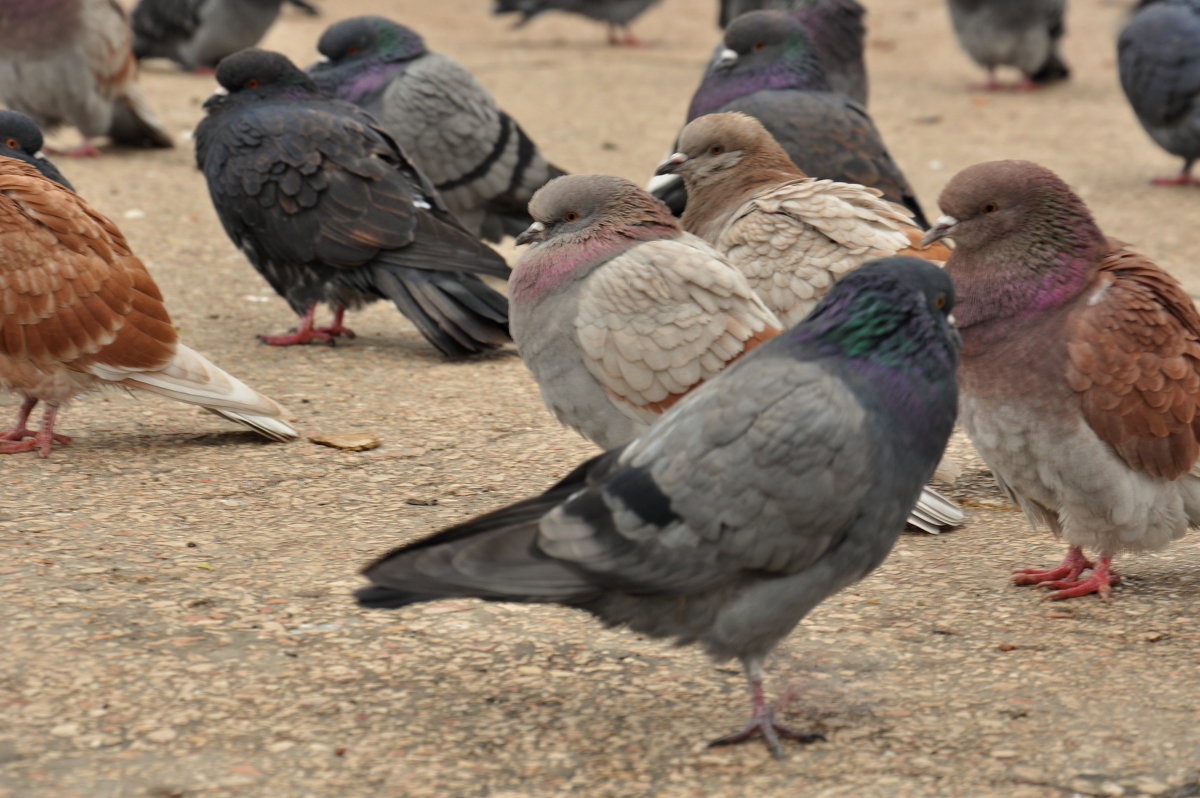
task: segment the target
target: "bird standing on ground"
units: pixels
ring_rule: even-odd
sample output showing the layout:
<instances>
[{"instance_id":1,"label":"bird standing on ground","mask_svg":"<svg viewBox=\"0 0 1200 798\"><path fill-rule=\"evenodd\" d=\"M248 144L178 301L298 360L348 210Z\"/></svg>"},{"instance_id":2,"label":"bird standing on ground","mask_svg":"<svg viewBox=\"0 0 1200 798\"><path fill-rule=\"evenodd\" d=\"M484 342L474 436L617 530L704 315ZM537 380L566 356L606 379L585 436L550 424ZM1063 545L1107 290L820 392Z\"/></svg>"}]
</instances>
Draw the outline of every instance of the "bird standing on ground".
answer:
<instances>
[{"instance_id":1,"label":"bird standing on ground","mask_svg":"<svg viewBox=\"0 0 1200 798\"><path fill-rule=\"evenodd\" d=\"M1140 123L1153 140L1168 152L1184 159L1183 169L1177 176L1157 178L1152 182L1161 185L1195 185L1198 181L1191 174L1193 164L1200 155L1200 0L1143 0L1120 34L1118 41L1118 63L1121 85Z\"/></svg>"},{"instance_id":2,"label":"bird standing on ground","mask_svg":"<svg viewBox=\"0 0 1200 798\"><path fill-rule=\"evenodd\" d=\"M545 403L559 419L607 450L627 443L683 397L785 327L757 295L740 270L695 236L685 232L663 203L622 178L600 175L577 175L556 179L537 193L529 209L537 221L517 241L531 245L513 268L509 283L514 341L540 388ZM927 488L911 514L909 524L932 534L963 522L963 512L954 503Z\"/></svg>"},{"instance_id":3,"label":"bird standing on ground","mask_svg":"<svg viewBox=\"0 0 1200 798\"><path fill-rule=\"evenodd\" d=\"M495 0L492 13L498 15L513 13L522 15L513 28L519 28L546 11L559 11L577 14L606 24L608 28L608 44L638 46L645 44L633 34L629 27L632 21L659 0Z\"/></svg>"},{"instance_id":4,"label":"bird standing on ground","mask_svg":"<svg viewBox=\"0 0 1200 798\"><path fill-rule=\"evenodd\" d=\"M0 5L0 103L27 114L46 131L67 123L81 130L83 143L69 154L94 156L100 154L91 139L106 135L116 144L143 147L171 147L171 137L152 114L137 82L137 66L130 47L130 32L124 11L112 0L8 0Z\"/></svg>"},{"instance_id":5,"label":"bird standing on ground","mask_svg":"<svg viewBox=\"0 0 1200 798\"><path fill-rule=\"evenodd\" d=\"M1059 43L1065 31L1064 22L1066 0L948 0L952 23L959 42L970 57L987 70L988 80L981 88L985 90L1010 89L1031 90L1047 83L1068 78L1070 73L1059 51ZM1013 66L1021 72L1021 82L1015 86L1008 86L996 81L995 70L1001 66Z\"/></svg>"},{"instance_id":6,"label":"bird standing on ground","mask_svg":"<svg viewBox=\"0 0 1200 798\"><path fill-rule=\"evenodd\" d=\"M713 743L732 744L761 734L778 757L780 735L810 741L821 736L782 727L763 698L763 660L816 604L871 572L890 552L908 512L941 455L955 420L957 338L947 317L953 303L953 287L943 271L919 259L897 258L875 261L846 276L806 320L756 349L689 395L631 443L587 461L542 495L498 510L389 553L363 571L373 584L356 593L361 605L390 609L421 601L466 596L498 601L559 603L589 611L607 624L682 643L700 643L715 659L740 658L750 686L753 707L746 727Z\"/></svg>"},{"instance_id":7,"label":"bird standing on ground","mask_svg":"<svg viewBox=\"0 0 1200 798\"><path fill-rule=\"evenodd\" d=\"M16 111L0 110L0 156L21 160L34 166L46 177L69 189L75 190L54 164L41 152L44 144L43 134L36 124L26 115Z\"/></svg>"},{"instance_id":8,"label":"bird standing on ground","mask_svg":"<svg viewBox=\"0 0 1200 798\"><path fill-rule=\"evenodd\" d=\"M295 431L283 420L280 406L209 362L205 357L180 343L156 284L116 227L73 192L46 178L33 165L10 158L0 158L0 388L18 393L23 399L14 426L0 432L0 454L36 450L47 457L53 443L69 443L69 438L53 431L61 405L89 389L109 384L147 391L203 407L279 442L297 437ZM40 400L46 407L41 428L35 432L27 428L28 417Z\"/></svg>"},{"instance_id":9,"label":"bird standing on ground","mask_svg":"<svg viewBox=\"0 0 1200 798\"><path fill-rule=\"evenodd\" d=\"M960 376L962 424L997 480L1034 526L1044 523L1070 546L1066 558L1058 568L1017 570L1014 582L1056 588L1050 599L1097 593L1107 599L1118 578L1109 565L1117 552L1161 549L1200 521L1200 482L1196 470L1200 439L1200 315L1177 281L1151 261L1102 233L1082 200L1048 169L1027 161L996 161L970 166L951 179L938 200L944 214L925 238L953 237L956 247L946 265L958 293L957 321L964 343ZM1099 551L1094 564L1082 553L1085 546Z\"/></svg>"},{"instance_id":10,"label":"bird standing on ground","mask_svg":"<svg viewBox=\"0 0 1200 798\"><path fill-rule=\"evenodd\" d=\"M326 97L307 75L281 54L249 48L222 60L215 77L228 94L216 94L205 103L207 115L196 128L196 161L206 177L213 203L228 235L301 319L300 327L290 334L259 337L269 345L290 345L354 335L343 323L344 311L381 298L390 299L427 340L448 356L465 356L507 343L507 301L478 275L509 276L503 258L458 226L427 179L368 114L352 104ZM334 306L333 325L314 327L315 308L320 301Z\"/></svg>"},{"instance_id":11,"label":"bird standing on ground","mask_svg":"<svg viewBox=\"0 0 1200 798\"><path fill-rule=\"evenodd\" d=\"M380 16L360 16L334 23L322 34L317 47L325 60L308 69L318 87L369 112L433 183L450 210L469 231L487 240L498 241L505 235L518 235L532 222L525 208L536 189L565 172L548 162L516 121L498 107L489 93L465 68L443 54L428 51L422 38L409 28Z\"/></svg>"},{"instance_id":12,"label":"bird standing on ground","mask_svg":"<svg viewBox=\"0 0 1200 798\"><path fill-rule=\"evenodd\" d=\"M802 23L783 11L752 11L737 17L726 30L724 40L727 49L717 69L708 74L695 92L688 113L689 122L705 114L737 111L758 119L802 171L816 177L878 188L887 199L907 207L922 228L928 226L911 186L887 150L866 109L831 87L827 72ZM658 180L651 182L652 190L678 213L684 209L687 199L677 187L678 181Z\"/></svg>"},{"instance_id":13,"label":"bird standing on ground","mask_svg":"<svg viewBox=\"0 0 1200 798\"><path fill-rule=\"evenodd\" d=\"M133 51L138 59L158 57L170 59L185 69L200 72L211 72L222 58L242 49L256 45L279 16L283 0L140 0L132 11Z\"/></svg>"}]
</instances>

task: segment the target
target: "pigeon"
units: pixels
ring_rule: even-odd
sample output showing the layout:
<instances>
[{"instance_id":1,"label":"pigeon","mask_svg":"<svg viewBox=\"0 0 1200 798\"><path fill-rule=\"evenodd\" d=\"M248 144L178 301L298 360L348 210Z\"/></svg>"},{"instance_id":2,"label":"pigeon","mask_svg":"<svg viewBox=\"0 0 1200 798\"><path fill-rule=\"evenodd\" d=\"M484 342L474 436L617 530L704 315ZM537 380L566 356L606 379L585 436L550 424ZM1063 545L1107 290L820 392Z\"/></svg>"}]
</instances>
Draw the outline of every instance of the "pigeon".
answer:
<instances>
[{"instance_id":1,"label":"pigeon","mask_svg":"<svg viewBox=\"0 0 1200 798\"><path fill-rule=\"evenodd\" d=\"M929 226L914 193L889 151L864 107L832 89L823 66L802 24L783 11L752 11L737 17L725 31L723 65L705 78L693 97L687 121L709 113L737 111L759 119L799 168L811 176L878 188L888 200L907 206L922 229ZM652 192L667 202L679 214L686 208L686 195L677 179L657 179L651 183Z\"/></svg>"},{"instance_id":2,"label":"pigeon","mask_svg":"<svg viewBox=\"0 0 1200 798\"><path fill-rule=\"evenodd\" d=\"M784 10L804 28L815 51L820 60L831 90L841 93L866 108L868 97L868 88L864 57L864 42L866 31L864 21L866 10L858 0L724 0L721 5L720 27L724 29L736 17L754 10ZM720 67L721 56L726 48L723 41L717 47L706 71L706 76Z\"/></svg>"},{"instance_id":3,"label":"pigeon","mask_svg":"<svg viewBox=\"0 0 1200 798\"><path fill-rule=\"evenodd\" d=\"M922 260L901 257L875 260L843 278L805 321L768 341L689 394L632 442L588 460L543 494L497 510L386 554L363 570L371 584L355 594L363 607L390 608L455 596L496 601L558 603L588 611L610 626L625 626L640 634L702 645L716 660L739 658L750 686L753 709L745 729L712 742L721 746L762 735L776 757L782 754L779 735L810 741L821 736L781 726L763 697L763 658L821 601L870 573L889 553L913 504L947 442L955 418L957 339L949 318L954 288L945 272Z\"/></svg>"},{"instance_id":4,"label":"pigeon","mask_svg":"<svg viewBox=\"0 0 1200 798\"><path fill-rule=\"evenodd\" d=\"M53 163L41 152L43 145L43 134L36 124L26 115L16 111L0 110L0 156L21 160L36 167L44 176L69 189L75 189Z\"/></svg>"},{"instance_id":5,"label":"pigeon","mask_svg":"<svg viewBox=\"0 0 1200 798\"><path fill-rule=\"evenodd\" d=\"M957 174L939 196L940 216L926 238L952 237L956 245L946 265L958 293L957 323L965 345L959 374L962 424L1004 491L1019 505L1033 526L1046 525L1070 546L1058 568L1016 570L1014 582L1054 588L1051 600L1095 593L1106 600L1118 578L1110 563L1117 552L1161 549L1200 522L1200 315L1182 287L1161 267L1101 232L1083 201L1052 171L1028 161L997 161L974 165ZM1084 547L1099 551L1095 562L1086 558Z\"/></svg>"},{"instance_id":6,"label":"pigeon","mask_svg":"<svg viewBox=\"0 0 1200 798\"><path fill-rule=\"evenodd\" d=\"M409 28L379 16L360 16L334 23L322 34L317 47L325 60L308 69L318 87L369 112L432 181L449 209L468 230L488 241L498 241L505 235L516 236L532 222L525 208L536 189L565 172L548 162L522 128L498 106L484 87L461 65L444 55L428 51L422 38Z\"/></svg>"},{"instance_id":7,"label":"pigeon","mask_svg":"<svg viewBox=\"0 0 1200 798\"><path fill-rule=\"evenodd\" d=\"M447 356L460 357L500 346L507 342L507 300L478 276L508 277L506 261L457 224L430 183L366 111L321 93L308 75L281 54L250 48L225 58L215 74L223 90L204 103L207 115L195 129L196 162L205 175L214 206L227 234L302 320L291 334L259 337L270 345L292 345L354 336L343 323L345 310L382 298L390 299L427 340ZM316 305L322 301L334 307L334 321L330 327L314 327Z\"/></svg>"},{"instance_id":8,"label":"pigeon","mask_svg":"<svg viewBox=\"0 0 1200 798\"><path fill-rule=\"evenodd\" d=\"M1193 164L1200 155L1200 0L1144 0L1121 32L1118 41L1118 63L1121 85L1140 123L1153 140L1166 151L1184 159L1183 170L1176 176L1157 178L1152 182L1161 185L1192 185L1199 182L1190 175Z\"/></svg>"},{"instance_id":9,"label":"pigeon","mask_svg":"<svg viewBox=\"0 0 1200 798\"><path fill-rule=\"evenodd\" d=\"M498 15L509 14L519 14L520 18L513 28L520 28L537 16L551 10L573 13L608 24L608 44L638 46L645 44L629 30L629 24L659 0L496 0L491 13Z\"/></svg>"},{"instance_id":10,"label":"pigeon","mask_svg":"<svg viewBox=\"0 0 1200 798\"><path fill-rule=\"evenodd\" d=\"M33 451L48 457L53 443L69 443L69 438L53 431L61 405L92 388L109 385L148 391L205 408L275 441L295 439L296 431L281 419L283 409L180 342L156 284L115 225L73 192L42 175L35 165L13 158L0 158L0 389L17 392L23 399L13 427L0 431L0 453ZM35 432L26 427L30 415L39 401L46 404L41 428Z\"/></svg>"},{"instance_id":11,"label":"pigeon","mask_svg":"<svg viewBox=\"0 0 1200 798\"><path fill-rule=\"evenodd\" d=\"M1048 83L1068 78L1070 72L1059 51L1059 41L1065 32L1064 23L1066 0L948 0L952 23L959 42L971 58L987 70L988 80L980 88L984 90L1018 89L1031 90ZM996 81L995 70L1000 66L1011 66L1021 71L1021 82L1014 87Z\"/></svg>"},{"instance_id":12,"label":"pigeon","mask_svg":"<svg viewBox=\"0 0 1200 798\"><path fill-rule=\"evenodd\" d=\"M514 267L509 283L514 343L539 386L546 404L559 420L607 450L627 443L689 392L786 327L764 303L741 272L701 239L684 231L663 203L625 179L602 175L576 175L555 179L536 194L530 209L536 220L517 242L531 245ZM928 488L910 517L911 526L934 534L964 521L960 507Z\"/></svg>"},{"instance_id":13,"label":"pigeon","mask_svg":"<svg viewBox=\"0 0 1200 798\"><path fill-rule=\"evenodd\" d=\"M172 147L172 139L150 110L137 81L137 69L130 45L130 32L124 11L112 0L8 0L0 6L0 103L29 115L42 129L52 130L66 123L80 129L84 141L69 155L98 156L93 138L107 135L115 144L142 147Z\"/></svg>"},{"instance_id":14,"label":"pigeon","mask_svg":"<svg viewBox=\"0 0 1200 798\"><path fill-rule=\"evenodd\" d=\"M132 11L133 51L137 58L166 58L191 71L211 73L222 58L240 50L258 44L279 15L283 0L140 0Z\"/></svg>"}]
</instances>

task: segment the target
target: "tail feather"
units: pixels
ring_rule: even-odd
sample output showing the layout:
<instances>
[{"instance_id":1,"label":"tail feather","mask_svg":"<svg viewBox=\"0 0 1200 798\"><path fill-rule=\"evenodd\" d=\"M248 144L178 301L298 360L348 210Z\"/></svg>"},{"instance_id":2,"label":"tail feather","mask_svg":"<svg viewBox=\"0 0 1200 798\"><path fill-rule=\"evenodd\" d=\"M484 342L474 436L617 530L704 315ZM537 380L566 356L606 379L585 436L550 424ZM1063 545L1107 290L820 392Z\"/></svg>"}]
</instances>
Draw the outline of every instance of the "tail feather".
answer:
<instances>
[{"instance_id":1,"label":"tail feather","mask_svg":"<svg viewBox=\"0 0 1200 798\"><path fill-rule=\"evenodd\" d=\"M114 143L138 147L155 148L169 148L175 146L168 132L155 117L136 85L130 85L126 93L114 99L114 110L112 122L108 134Z\"/></svg>"},{"instance_id":2,"label":"tail feather","mask_svg":"<svg viewBox=\"0 0 1200 798\"><path fill-rule=\"evenodd\" d=\"M932 534L938 534L945 528L958 526L963 523L965 516L962 509L954 502L926 485L907 521L908 525Z\"/></svg>"},{"instance_id":3,"label":"tail feather","mask_svg":"<svg viewBox=\"0 0 1200 798\"><path fill-rule=\"evenodd\" d=\"M504 345L511 340L508 330L508 307L506 298L474 275L445 274L406 267L384 265L374 269L374 288L393 302L427 340L449 357L461 357Z\"/></svg>"},{"instance_id":4,"label":"tail feather","mask_svg":"<svg viewBox=\"0 0 1200 798\"><path fill-rule=\"evenodd\" d=\"M88 370L102 378L133 388L159 394L185 403L198 405L226 418L246 426L272 440L285 441L298 437L296 431L280 417L285 413L281 406L218 367L206 358L183 344L177 344L174 358L160 370L152 372L123 370L100 364L91 365Z\"/></svg>"},{"instance_id":5,"label":"tail feather","mask_svg":"<svg viewBox=\"0 0 1200 798\"><path fill-rule=\"evenodd\" d=\"M1067 79L1070 75L1070 70L1055 47L1040 69L1030 76L1031 81L1038 84L1050 83L1054 81Z\"/></svg>"}]
</instances>

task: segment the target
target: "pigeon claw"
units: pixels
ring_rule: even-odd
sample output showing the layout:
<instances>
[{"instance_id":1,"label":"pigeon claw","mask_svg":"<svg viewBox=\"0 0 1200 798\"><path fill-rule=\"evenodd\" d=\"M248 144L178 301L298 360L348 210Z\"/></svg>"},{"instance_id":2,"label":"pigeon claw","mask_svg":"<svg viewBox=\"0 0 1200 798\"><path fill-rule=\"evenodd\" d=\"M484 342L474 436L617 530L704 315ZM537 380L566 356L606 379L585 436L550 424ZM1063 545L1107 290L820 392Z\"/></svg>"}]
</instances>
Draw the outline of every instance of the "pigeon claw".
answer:
<instances>
[{"instance_id":1,"label":"pigeon claw","mask_svg":"<svg viewBox=\"0 0 1200 798\"><path fill-rule=\"evenodd\" d=\"M823 733L797 730L775 722L773 718L773 711L769 708L765 708L760 712L755 712L742 730L708 742L708 747L719 747L738 744L759 736L763 738L773 756L777 759L783 758L783 749L780 739L781 737L798 741L803 744L827 740Z\"/></svg>"},{"instance_id":2,"label":"pigeon claw","mask_svg":"<svg viewBox=\"0 0 1200 798\"><path fill-rule=\"evenodd\" d=\"M1160 186L1191 186L1200 185L1200 179L1193 177L1188 172L1184 172L1177 175L1153 178L1150 184Z\"/></svg>"},{"instance_id":3,"label":"pigeon claw","mask_svg":"<svg viewBox=\"0 0 1200 798\"><path fill-rule=\"evenodd\" d=\"M278 335L271 335L261 334L255 337L261 342L273 346L286 346L306 344L316 341L333 345L334 341L332 336L323 331L311 328L305 329L295 329L286 334Z\"/></svg>"}]
</instances>

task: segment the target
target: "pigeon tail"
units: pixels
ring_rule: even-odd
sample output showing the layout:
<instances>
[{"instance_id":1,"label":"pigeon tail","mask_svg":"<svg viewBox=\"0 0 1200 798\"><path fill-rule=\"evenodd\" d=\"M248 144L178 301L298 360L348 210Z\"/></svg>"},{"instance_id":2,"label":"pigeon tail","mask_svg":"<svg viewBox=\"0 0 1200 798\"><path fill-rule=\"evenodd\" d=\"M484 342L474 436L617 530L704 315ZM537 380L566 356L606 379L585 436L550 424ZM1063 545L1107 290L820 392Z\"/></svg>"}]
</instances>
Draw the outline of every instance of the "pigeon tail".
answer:
<instances>
[{"instance_id":1,"label":"pigeon tail","mask_svg":"<svg viewBox=\"0 0 1200 798\"><path fill-rule=\"evenodd\" d=\"M963 510L954 502L926 485L907 519L908 526L933 534L939 534L944 529L961 525L965 518Z\"/></svg>"},{"instance_id":2,"label":"pigeon tail","mask_svg":"<svg viewBox=\"0 0 1200 798\"><path fill-rule=\"evenodd\" d=\"M1066 79L1070 76L1070 69L1055 48L1050 54L1045 63L1029 77L1034 84L1044 84Z\"/></svg>"},{"instance_id":3,"label":"pigeon tail","mask_svg":"<svg viewBox=\"0 0 1200 798\"><path fill-rule=\"evenodd\" d=\"M114 100L112 121L108 134L114 143L145 148L169 148L175 146L168 132L154 116L139 91L136 93L128 93Z\"/></svg>"},{"instance_id":4,"label":"pigeon tail","mask_svg":"<svg viewBox=\"0 0 1200 798\"><path fill-rule=\"evenodd\" d=\"M185 403L197 405L250 428L267 438L277 441L287 441L298 437L296 431L280 418L285 411L275 401L261 394L218 367L202 355L182 344L176 344L175 356L159 371L129 371L101 364L90 364L88 371L102 378L128 387L159 394Z\"/></svg>"},{"instance_id":5,"label":"pigeon tail","mask_svg":"<svg viewBox=\"0 0 1200 798\"><path fill-rule=\"evenodd\" d=\"M508 326L508 303L506 298L473 274L446 274L390 264L380 264L373 270L373 286L382 295L391 300L427 340L448 357L462 357L499 347L511 341Z\"/></svg>"}]
</instances>

